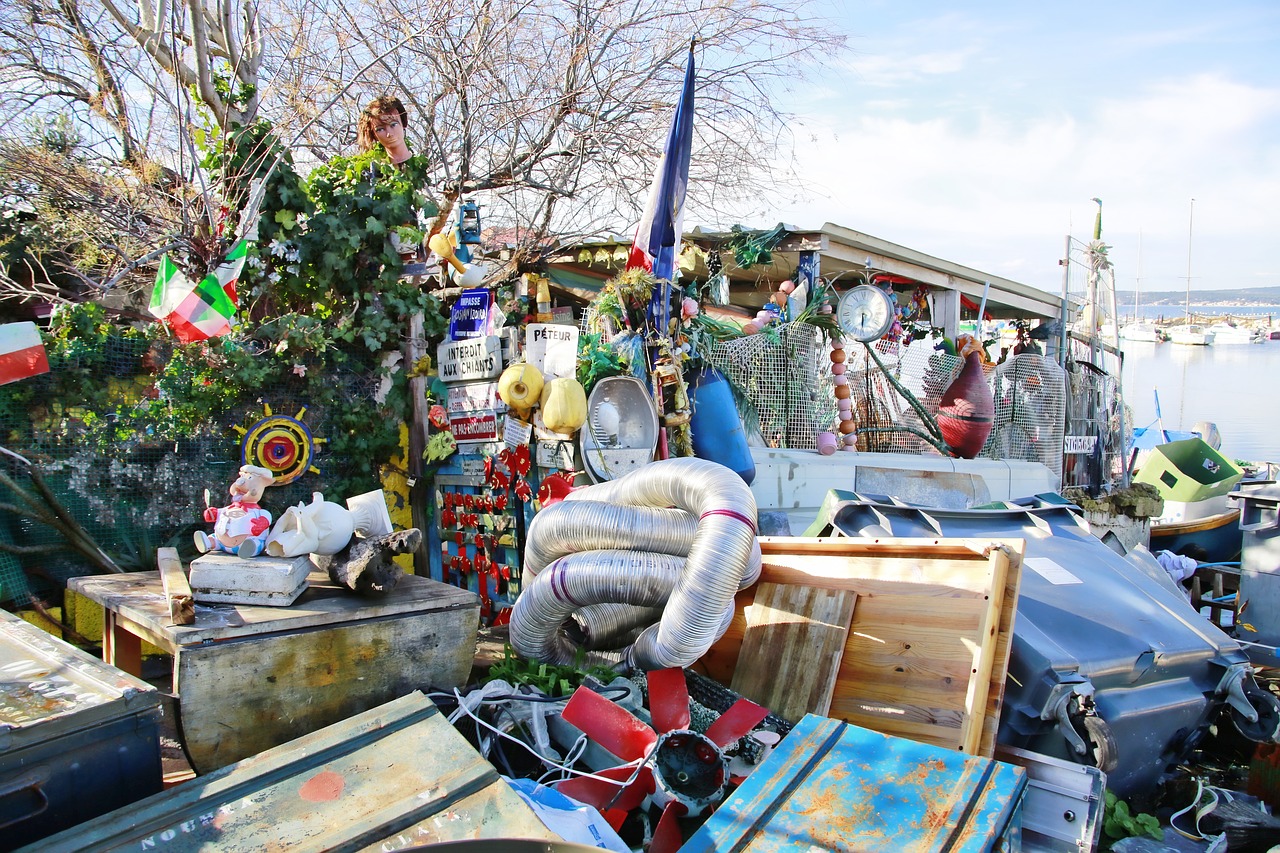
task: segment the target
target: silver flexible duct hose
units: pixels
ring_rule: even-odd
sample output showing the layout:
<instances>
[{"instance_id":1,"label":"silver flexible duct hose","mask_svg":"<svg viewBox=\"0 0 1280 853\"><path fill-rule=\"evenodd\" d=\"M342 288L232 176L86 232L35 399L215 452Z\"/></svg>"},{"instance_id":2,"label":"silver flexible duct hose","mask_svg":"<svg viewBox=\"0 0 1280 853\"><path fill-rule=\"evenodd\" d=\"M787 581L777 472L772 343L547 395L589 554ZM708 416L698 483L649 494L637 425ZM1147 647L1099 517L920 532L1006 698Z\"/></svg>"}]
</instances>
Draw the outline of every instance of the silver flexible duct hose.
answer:
<instances>
[{"instance_id":1,"label":"silver flexible duct hose","mask_svg":"<svg viewBox=\"0 0 1280 853\"><path fill-rule=\"evenodd\" d=\"M563 504L590 502L604 505L663 509L674 506L697 518L697 526L660 622L641 633L629 656L634 665L646 669L687 666L700 658L727 627L737 589L754 581L759 572L758 544L755 533L756 505L751 492L735 472L719 464L700 459L683 458L651 463L617 480L575 490ZM559 630L568 612L543 610L542 595L537 592L517 624L516 614L522 610L520 603L529 592L541 586L539 574L526 588L513 613L510 636L513 646L524 656L549 661L541 653L573 656L549 638L559 636L565 645L571 645ZM583 529L611 535L617 528L601 518L605 509L582 510ZM587 601L572 594L570 601L578 606L612 601L651 607L657 604L614 597ZM536 542L531 524L529 546L542 555L555 549ZM662 530L659 539L684 542L686 537ZM594 561L589 551L573 556ZM576 510L565 510L566 515L578 515ZM668 516L667 524L681 524ZM550 624L534 624L542 619L550 620ZM655 528L663 522L650 522Z\"/></svg>"},{"instance_id":2,"label":"silver flexible duct hose","mask_svg":"<svg viewBox=\"0 0 1280 853\"><path fill-rule=\"evenodd\" d=\"M600 550L565 556L553 562L522 591L512 610L509 635L513 648L524 658L563 665L574 663L578 649L561 628L574 612L591 605L619 603L648 608L661 607L683 572L685 559L668 555L624 550Z\"/></svg>"},{"instance_id":3,"label":"silver flexible duct hose","mask_svg":"<svg viewBox=\"0 0 1280 853\"><path fill-rule=\"evenodd\" d=\"M591 550L624 549L685 556L697 530L697 519L682 509L629 506L590 500L566 500L551 505L537 512L529 525L522 568L522 582L526 584L547 565L561 556Z\"/></svg>"},{"instance_id":4,"label":"silver flexible duct hose","mask_svg":"<svg viewBox=\"0 0 1280 853\"><path fill-rule=\"evenodd\" d=\"M618 603L604 603L584 607L573 613L572 617L583 637L582 646L589 651L604 649L621 649L630 646L644 629L658 621L662 614L662 607L642 607Z\"/></svg>"},{"instance_id":5,"label":"silver flexible duct hose","mask_svg":"<svg viewBox=\"0 0 1280 853\"><path fill-rule=\"evenodd\" d=\"M745 573L755 537L756 504L752 493L735 471L717 463L694 458L680 458L651 463L615 481L594 485L569 494L567 501L588 499L606 502L658 507L676 506L697 516L698 528L683 570L656 630L647 630L635 643L630 657L644 670L687 666L703 655L718 636L726 607L730 606Z\"/></svg>"}]
</instances>

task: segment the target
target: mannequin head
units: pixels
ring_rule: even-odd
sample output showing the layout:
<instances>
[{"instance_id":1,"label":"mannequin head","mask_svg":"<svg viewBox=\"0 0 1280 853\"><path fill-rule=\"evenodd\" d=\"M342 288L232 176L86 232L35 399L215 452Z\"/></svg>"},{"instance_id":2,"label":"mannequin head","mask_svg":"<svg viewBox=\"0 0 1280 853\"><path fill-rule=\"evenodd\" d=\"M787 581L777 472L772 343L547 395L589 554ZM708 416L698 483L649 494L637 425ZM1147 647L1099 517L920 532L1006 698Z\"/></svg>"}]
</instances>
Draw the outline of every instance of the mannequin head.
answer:
<instances>
[{"instance_id":1,"label":"mannequin head","mask_svg":"<svg viewBox=\"0 0 1280 853\"><path fill-rule=\"evenodd\" d=\"M362 151L370 151L381 145L387 152L393 163L400 163L410 156L405 137L408 125L406 109L398 97L388 95L383 95L371 101L361 112L358 123L358 143Z\"/></svg>"}]
</instances>

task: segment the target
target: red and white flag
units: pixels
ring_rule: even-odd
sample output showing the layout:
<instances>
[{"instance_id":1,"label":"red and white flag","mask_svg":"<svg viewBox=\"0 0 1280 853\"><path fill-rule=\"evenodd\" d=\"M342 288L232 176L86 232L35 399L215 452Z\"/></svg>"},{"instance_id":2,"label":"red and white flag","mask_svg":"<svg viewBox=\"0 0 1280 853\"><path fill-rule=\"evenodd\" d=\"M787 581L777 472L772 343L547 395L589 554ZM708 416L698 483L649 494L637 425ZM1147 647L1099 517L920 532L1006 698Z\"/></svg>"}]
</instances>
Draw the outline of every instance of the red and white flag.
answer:
<instances>
[{"instance_id":1,"label":"red and white flag","mask_svg":"<svg viewBox=\"0 0 1280 853\"><path fill-rule=\"evenodd\" d=\"M38 329L34 322L29 321L0 325L0 384L5 384L36 375L47 373L50 369L45 349Z\"/></svg>"}]
</instances>

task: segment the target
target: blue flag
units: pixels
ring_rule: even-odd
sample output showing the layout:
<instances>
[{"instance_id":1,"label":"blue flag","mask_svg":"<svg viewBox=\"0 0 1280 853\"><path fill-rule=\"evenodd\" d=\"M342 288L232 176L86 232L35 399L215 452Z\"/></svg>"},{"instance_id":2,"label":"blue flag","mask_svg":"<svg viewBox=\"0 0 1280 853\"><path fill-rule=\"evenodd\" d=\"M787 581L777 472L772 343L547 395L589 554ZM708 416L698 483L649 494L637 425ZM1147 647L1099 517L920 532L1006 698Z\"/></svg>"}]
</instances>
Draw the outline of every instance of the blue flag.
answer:
<instances>
[{"instance_id":1,"label":"blue flag","mask_svg":"<svg viewBox=\"0 0 1280 853\"><path fill-rule=\"evenodd\" d=\"M661 282L655 291L650 307L650 320L659 332L665 334L667 330L670 296L670 283L681 244L683 213L687 187L693 135L695 66L691 42L680 100L673 120L664 150L651 186L649 198L628 259L627 268L643 268L651 271Z\"/></svg>"}]
</instances>

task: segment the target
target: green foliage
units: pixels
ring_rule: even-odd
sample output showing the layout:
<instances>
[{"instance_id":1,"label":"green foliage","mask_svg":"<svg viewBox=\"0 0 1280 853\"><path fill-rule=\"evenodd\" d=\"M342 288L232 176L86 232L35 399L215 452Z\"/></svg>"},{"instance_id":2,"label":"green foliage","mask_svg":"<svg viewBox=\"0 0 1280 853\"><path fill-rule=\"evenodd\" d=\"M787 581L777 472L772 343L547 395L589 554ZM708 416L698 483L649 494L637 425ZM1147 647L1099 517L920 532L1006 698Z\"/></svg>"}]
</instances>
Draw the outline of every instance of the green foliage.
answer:
<instances>
[{"instance_id":1,"label":"green foliage","mask_svg":"<svg viewBox=\"0 0 1280 853\"><path fill-rule=\"evenodd\" d=\"M600 379L625 373L626 369L620 353L604 340L602 334L587 333L580 336L577 364L577 380L588 394Z\"/></svg>"},{"instance_id":2,"label":"green foliage","mask_svg":"<svg viewBox=\"0 0 1280 853\"><path fill-rule=\"evenodd\" d=\"M607 684L618 675L610 667L598 665L591 666L585 665L585 652L579 648L574 666L568 666L540 663L519 658L508 643L504 647L504 659L489 670L489 680L504 680L515 686L528 685L551 697L567 697L589 676Z\"/></svg>"},{"instance_id":3,"label":"green foliage","mask_svg":"<svg viewBox=\"0 0 1280 853\"><path fill-rule=\"evenodd\" d=\"M1160 841L1164 834L1158 819L1153 815L1145 813L1134 813L1127 803L1117 797L1112 791L1108 790L1105 795L1105 806L1103 822L1103 839L1105 847L1109 850L1114 843L1125 838L1146 836Z\"/></svg>"},{"instance_id":4,"label":"green foliage","mask_svg":"<svg viewBox=\"0 0 1280 853\"><path fill-rule=\"evenodd\" d=\"M780 223L772 229L766 231L745 229L737 224L731 228L732 235L722 248L733 253L736 263L742 270L758 264L768 264L772 262L772 253L788 234L784 224Z\"/></svg>"}]
</instances>

